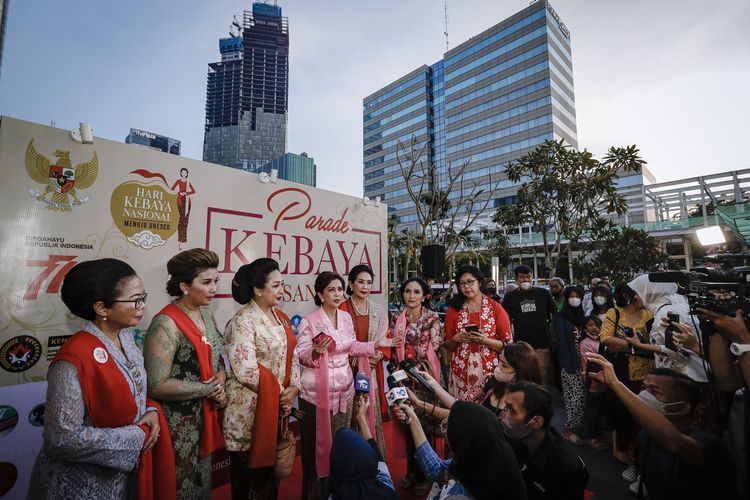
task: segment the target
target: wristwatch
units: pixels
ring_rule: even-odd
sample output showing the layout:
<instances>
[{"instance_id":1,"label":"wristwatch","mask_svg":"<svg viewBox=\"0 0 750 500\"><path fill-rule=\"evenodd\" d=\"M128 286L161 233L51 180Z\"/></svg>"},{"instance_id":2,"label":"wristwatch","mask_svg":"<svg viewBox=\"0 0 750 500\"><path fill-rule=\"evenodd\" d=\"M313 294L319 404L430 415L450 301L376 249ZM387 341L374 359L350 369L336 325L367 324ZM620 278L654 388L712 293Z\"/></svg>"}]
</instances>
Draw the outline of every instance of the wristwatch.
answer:
<instances>
[{"instance_id":1,"label":"wristwatch","mask_svg":"<svg viewBox=\"0 0 750 500\"><path fill-rule=\"evenodd\" d=\"M750 352L750 344L746 344L732 343L730 346L730 351L733 355L738 356L739 356L745 353Z\"/></svg>"}]
</instances>

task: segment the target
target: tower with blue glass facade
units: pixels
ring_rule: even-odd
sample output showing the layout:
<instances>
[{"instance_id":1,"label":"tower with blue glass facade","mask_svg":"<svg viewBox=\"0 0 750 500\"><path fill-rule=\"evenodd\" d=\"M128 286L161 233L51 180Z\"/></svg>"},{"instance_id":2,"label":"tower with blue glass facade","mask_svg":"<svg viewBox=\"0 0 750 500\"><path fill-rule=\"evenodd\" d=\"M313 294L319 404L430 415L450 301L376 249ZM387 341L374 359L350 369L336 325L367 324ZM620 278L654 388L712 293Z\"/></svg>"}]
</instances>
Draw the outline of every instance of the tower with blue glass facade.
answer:
<instances>
[{"instance_id":1,"label":"tower with blue glass facade","mask_svg":"<svg viewBox=\"0 0 750 500\"><path fill-rule=\"evenodd\" d=\"M244 11L242 26L237 22L232 24L241 29L237 35L219 40L221 61L209 64L207 87L203 157L204 161L252 171L256 171L266 163L279 157L287 151L287 132L289 53L289 34L287 18L282 16L281 6L253 2L252 11Z\"/></svg>"},{"instance_id":2,"label":"tower with blue glass facade","mask_svg":"<svg viewBox=\"0 0 750 500\"><path fill-rule=\"evenodd\" d=\"M549 139L562 139L577 148L577 137L570 33L547 0L538 0L521 11L445 53L443 59L430 66L423 65L365 98L363 102L363 127L364 195L370 197L378 196L388 204L389 213L398 216L399 226L412 225L416 220L414 204L408 195L397 159L397 147L400 142L411 151L411 141L419 148L426 143L422 160L435 165L435 188L444 187L448 176L448 164L456 167L470 160L463 179L481 186L486 196L499 180L500 188L494 193L490 208L513 202L517 187L503 177L506 164Z\"/></svg>"}]
</instances>

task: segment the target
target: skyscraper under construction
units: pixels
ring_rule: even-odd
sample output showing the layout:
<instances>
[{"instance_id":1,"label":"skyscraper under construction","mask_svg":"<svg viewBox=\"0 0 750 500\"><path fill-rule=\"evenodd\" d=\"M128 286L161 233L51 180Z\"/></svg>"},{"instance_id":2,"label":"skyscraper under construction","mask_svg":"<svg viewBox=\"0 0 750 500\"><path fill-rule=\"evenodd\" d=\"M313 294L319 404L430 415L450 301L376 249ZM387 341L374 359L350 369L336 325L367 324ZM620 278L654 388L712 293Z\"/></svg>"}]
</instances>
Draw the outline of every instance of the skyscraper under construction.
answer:
<instances>
[{"instance_id":1,"label":"skyscraper under construction","mask_svg":"<svg viewBox=\"0 0 750 500\"><path fill-rule=\"evenodd\" d=\"M219 44L222 61L209 64L207 87L205 128L203 155L203 161L254 171L267 162L278 158L286 152L287 138L286 134L288 103L289 42L288 19L282 16L281 6L262 3L253 3L252 10L244 12L241 26L235 17L229 37L220 39Z\"/></svg>"}]
</instances>

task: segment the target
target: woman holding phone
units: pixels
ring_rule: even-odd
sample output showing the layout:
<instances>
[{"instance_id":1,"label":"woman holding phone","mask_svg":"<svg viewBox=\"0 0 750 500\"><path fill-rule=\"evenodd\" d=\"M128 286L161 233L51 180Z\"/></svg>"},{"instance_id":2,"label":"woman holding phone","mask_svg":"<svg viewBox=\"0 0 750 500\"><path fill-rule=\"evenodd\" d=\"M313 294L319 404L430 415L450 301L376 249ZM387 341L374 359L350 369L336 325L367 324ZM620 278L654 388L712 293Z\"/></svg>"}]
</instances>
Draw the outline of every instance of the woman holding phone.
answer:
<instances>
[{"instance_id":1,"label":"woman holding phone","mask_svg":"<svg viewBox=\"0 0 750 500\"><path fill-rule=\"evenodd\" d=\"M334 272L326 271L319 274L315 282L315 302L320 308L302 318L296 349L302 369L301 374L300 408L305 414L302 425L303 499L313 499L326 498L330 464L329 459L333 436L342 428L350 426L355 391L352 371L349 364L349 356L373 358L378 348L398 346L401 339L382 338L375 342L357 342L351 315L338 309L344 299L344 278Z\"/></svg>"},{"instance_id":2,"label":"woman holding phone","mask_svg":"<svg viewBox=\"0 0 750 500\"><path fill-rule=\"evenodd\" d=\"M472 266L462 266L454 277L459 290L449 302L449 306L445 319L445 348L453 353L451 359L451 374L449 388L452 395L458 399L462 399L465 392L493 373L498 363L498 355L511 340L509 317L501 305L482 293L480 285L485 279L478 267Z\"/></svg>"}]
</instances>

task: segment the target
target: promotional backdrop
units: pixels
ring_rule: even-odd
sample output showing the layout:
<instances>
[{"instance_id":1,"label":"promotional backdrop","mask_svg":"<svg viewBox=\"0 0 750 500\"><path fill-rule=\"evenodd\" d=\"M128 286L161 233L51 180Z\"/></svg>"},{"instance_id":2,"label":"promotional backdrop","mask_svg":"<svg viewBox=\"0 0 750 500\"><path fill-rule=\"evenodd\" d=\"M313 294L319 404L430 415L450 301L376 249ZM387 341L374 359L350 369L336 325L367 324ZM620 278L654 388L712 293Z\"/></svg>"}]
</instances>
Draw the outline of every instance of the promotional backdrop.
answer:
<instances>
[{"instance_id":1,"label":"promotional backdrop","mask_svg":"<svg viewBox=\"0 0 750 500\"><path fill-rule=\"evenodd\" d=\"M33 461L40 447L46 374L51 359L63 343L83 325L62 304L59 293L64 276L77 262L111 256L128 262L139 274L149 295L144 320L135 332L139 344L152 316L168 303L166 262L181 249L201 247L215 251L219 257L220 287L212 309L221 328L240 306L231 299L231 280L237 268L261 256L278 260L285 280L283 309L297 326L301 316L313 310L313 283L317 274L331 269L345 276L352 266L365 262L375 270L373 298L386 308L387 207L365 206L362 199L284 181L262 183L258 175L99 138L91 145L78 144L67 131L4 117L0 119L0 331L0 494L16 499L25 496Z\"/></svg>"}]
</instances>

